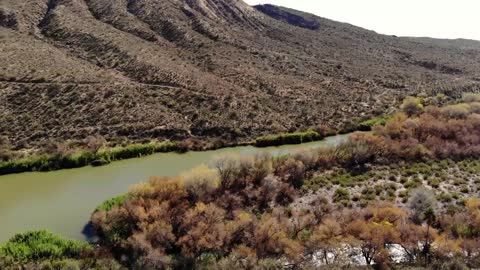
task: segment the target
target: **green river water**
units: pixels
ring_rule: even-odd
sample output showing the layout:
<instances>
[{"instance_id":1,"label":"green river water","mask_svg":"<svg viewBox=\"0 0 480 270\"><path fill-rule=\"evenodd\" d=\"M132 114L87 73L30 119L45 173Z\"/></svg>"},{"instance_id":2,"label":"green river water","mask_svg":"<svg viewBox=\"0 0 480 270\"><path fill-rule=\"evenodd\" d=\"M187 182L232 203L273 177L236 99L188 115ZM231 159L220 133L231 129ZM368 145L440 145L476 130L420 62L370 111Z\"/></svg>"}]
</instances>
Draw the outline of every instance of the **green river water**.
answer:
<instances>
[{"instance_id":1,"label":"green river water","mask_svg":"<svg viewBox=\"0 0 480 270\"><path fill-rule=\"evenodd\" d=\"M345 139L346 135L329 137L324 140L300 145L289 145L277 147L257 148L250 146L230 148L201 152L189 152L184 154L172 153L161 153L141 158L120 161L101 167L88 167L50 172L26 173L0 176L0 243L7 240L16 233L22 232L33 229L45 229L69 238L78 239L85 239L82 231L95 207L105 200L126 192L131 185L139 182L146 181L149 176L173 176L201 164L207 164L217 155L229 154L250 155L260 152L268 152L274 155L288 154L301 149L318 147L328 145L336 145Z\"/></svg>"}]
</instances>

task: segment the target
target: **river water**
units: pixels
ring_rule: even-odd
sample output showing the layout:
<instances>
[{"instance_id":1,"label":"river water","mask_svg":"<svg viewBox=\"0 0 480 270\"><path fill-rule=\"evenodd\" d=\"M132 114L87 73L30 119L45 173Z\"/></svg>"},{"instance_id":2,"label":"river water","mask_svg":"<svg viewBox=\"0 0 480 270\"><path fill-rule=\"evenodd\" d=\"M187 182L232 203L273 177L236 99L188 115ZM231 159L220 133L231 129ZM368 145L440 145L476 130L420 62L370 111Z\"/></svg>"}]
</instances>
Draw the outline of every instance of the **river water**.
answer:
<instances>
[{"instance_id":1,"label":"river water","mask_svg":"<svg viewBox=\"0 0 480 270\"><path fill-rule=\"evenodd\" d=\"M289 145L277 147L257 148L250 146L219 149L213 151L180 153L160 153L145 157L114 162L108 165L100 167L87 167L49 172L24 173L0 176L0 243L6 241L16 233L34 229L45 229L69 238L81 240L85 239L82 231L95 207L105 200L126 192L131 185L140 182L145 181L151 176L175 176L186 170L202 164L208 164L215 156L227 154L252 155L261 152L268 152L274 155L291 153L299 150L337 144L345 140L346 135L338 135L321 141L297 145Z\"/></svg>"}]
</instances>

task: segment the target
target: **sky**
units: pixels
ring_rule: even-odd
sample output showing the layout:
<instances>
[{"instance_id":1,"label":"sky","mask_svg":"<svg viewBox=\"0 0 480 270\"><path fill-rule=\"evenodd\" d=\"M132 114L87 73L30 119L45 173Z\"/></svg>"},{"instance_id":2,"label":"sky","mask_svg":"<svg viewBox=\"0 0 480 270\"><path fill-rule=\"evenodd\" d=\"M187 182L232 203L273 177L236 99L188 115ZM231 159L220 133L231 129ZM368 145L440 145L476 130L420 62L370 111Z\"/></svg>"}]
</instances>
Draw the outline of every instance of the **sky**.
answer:
<instances>
[{"instance_id":1,"label":"sky","mask_svg":"<svg viewBox=\"0 0 480 270\"><path fill-rule=\"evenodd\" d=\"M251 5L268 3L304 11L337 21L345 22L384 34L402 36L445 38L453 39L460 38L480 40L480 0L243 0Z\"/></svg>"}]
</instances>

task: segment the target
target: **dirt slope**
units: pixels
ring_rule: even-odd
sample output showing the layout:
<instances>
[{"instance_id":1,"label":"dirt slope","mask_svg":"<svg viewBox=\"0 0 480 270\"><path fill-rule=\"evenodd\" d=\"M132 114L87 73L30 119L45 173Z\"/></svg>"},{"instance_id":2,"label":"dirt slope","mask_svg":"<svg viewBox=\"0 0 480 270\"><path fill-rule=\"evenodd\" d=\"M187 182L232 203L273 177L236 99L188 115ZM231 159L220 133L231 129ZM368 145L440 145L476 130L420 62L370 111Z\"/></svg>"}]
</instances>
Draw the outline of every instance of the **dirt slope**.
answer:
<instances>
[{"instance_id":1,"label":"dirt slope","mask_svg":"<svg viewBox=\"0 0 480 270\"><path fill-rule=\"evenodd\" d=\"M0 5L0 135L8 136L17 148L35 147L46 140L81 139L91 134L103 134L110 140L125 138L138 141L155 138L218 137L247 139L263 134L297 130L323 124L339 129L366 118L389 111L407 94L437 94L459 95L465 91L480 91L480 47L474 41L454 42L384 36L371 31L292 10L269 5L252 7L238 0L4 0Z\"/></svg>"}]
</instances>

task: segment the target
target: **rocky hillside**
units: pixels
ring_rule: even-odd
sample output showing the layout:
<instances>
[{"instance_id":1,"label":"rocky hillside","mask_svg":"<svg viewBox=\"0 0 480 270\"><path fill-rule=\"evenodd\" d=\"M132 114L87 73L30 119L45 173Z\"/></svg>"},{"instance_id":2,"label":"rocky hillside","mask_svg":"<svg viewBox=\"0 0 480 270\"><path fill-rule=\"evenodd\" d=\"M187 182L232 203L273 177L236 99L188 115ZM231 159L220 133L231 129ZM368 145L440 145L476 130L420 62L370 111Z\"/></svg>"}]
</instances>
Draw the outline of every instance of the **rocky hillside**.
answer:
<instances>
[{"instance_id":1,"label":"rocky hillside","mask_svg":"<svg viewBox=\"0 0 480 270\"><path fill-rule=\"evenodd\" d=\"M390 110L407 94L432 94L443 93L454 96L466 91L480 91L480 48L474 41L455 43L379 35L371 31L292 10L269 5L252 7L238 0L4 0L0 7L0 134L8 137L17 148L32 148L47 140L81 139L92 134L101 134L113 141L124 138L135 141L165 138L179 139L193 136L203 138L248 139L264 134L298 130L321 124L340 129Z\"/></svg>"}]
</instances>

